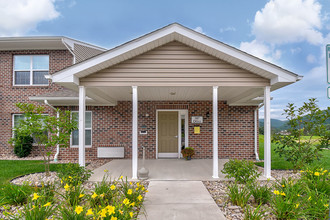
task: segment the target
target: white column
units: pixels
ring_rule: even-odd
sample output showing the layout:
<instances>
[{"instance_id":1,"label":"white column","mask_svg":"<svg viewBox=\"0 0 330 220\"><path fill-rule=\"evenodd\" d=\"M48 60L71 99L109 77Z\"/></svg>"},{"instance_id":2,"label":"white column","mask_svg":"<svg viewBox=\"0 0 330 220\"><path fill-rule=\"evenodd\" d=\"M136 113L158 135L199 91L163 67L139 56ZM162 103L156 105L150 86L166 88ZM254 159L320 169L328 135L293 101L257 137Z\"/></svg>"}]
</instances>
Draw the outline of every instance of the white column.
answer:
<instances>
[{"instance_id":1,"label":"white column","mask_svg":"<svg viewBox=\"0 0 330 220\"><path fill-rule=\"evenodd\" d=\"M270 86L266 86L264 89L264 175L266 178L270 178L271 176L271 135L270 106Z\"/></svg>"},{"instance_id":2,"label":"white column","mask_svg":"<svg viewBox=\"0 0 330 220\"><path fill-rule=\"evenodd\" d=\"M138 99L137 86L132 86L132 179L137 179L138 159L138 127L137 129L138 123Z\"/></svg>"},{"instance_id":3,"label":"white column","mask_svg":"<svg viewBox=\"0 0 330 220\"><path fill-rule=\"evenodd\" d=\"M79 127L79 165L84 167L85 165L85 113L86 105L85 101L86 97L86 91L84 86L79 86Z\"/></svg>"},{"instance_id":4,"label":"white column","mask_svg":"<svg viewBox=\"0 0 330 220\"><path fill-rule=\"evenodd\" d=\"M213 176L211 177L215 178L219 178L218 173L218 86L213 86Z\"/></svg>"}]
</instances>

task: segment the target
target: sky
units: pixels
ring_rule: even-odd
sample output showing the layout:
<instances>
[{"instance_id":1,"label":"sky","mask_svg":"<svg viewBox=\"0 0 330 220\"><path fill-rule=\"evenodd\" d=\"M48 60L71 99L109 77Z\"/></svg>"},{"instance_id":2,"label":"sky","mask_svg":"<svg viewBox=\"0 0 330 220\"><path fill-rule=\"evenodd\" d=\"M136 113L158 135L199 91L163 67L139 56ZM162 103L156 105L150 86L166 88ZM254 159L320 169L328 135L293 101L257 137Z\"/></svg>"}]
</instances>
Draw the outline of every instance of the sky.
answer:
<instances>
[{"instance_id":1,"label":"sky","mask_svg":"<svg viewBox=\"0 0 330 220\"><path fill-rule=\"evenodd\" d=\"M298 107L313 97L319 100L318 105L323 109L329 106L330 101L327 97L327 89L330 85L327 81L326 58L325 46L330 43L330 0L189 0L169 0L163 1L149 0L12 0L0 0L0 37L17 36L64 36L90 43L109 49L172 23L176 22L207 35L215 39L266 60L304 77L302 81L272 92L271 111L271 117L277 119L285 119L282 113L288 103L295 103ZM259 117L263 118L263 109L261 109Z\"/></svg>"}]
</instances>

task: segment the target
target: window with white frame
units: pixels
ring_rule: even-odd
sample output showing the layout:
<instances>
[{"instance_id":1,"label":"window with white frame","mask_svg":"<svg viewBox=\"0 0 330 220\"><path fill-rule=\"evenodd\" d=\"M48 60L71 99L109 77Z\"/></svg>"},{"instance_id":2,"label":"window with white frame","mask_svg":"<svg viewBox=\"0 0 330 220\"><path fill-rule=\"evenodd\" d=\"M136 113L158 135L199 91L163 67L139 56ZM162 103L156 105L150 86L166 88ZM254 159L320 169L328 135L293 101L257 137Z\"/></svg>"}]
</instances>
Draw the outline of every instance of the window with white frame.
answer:
<instances>
[{"instance_id":1,"label":"window with white frame","mask_svg":"<svg viewBox=\"0 0 330 220\"><path fill-rule=\"evenodd\" d=\"M49 71L49 56L47 55L14 55L14 68L13 84L16 85L48 85L48 81L45 77L45 75L48 75Z\"/></svg>"},{"instance_id":2,"label":"window with white frame","mask_svg":"<svg viewBox=\"0 0 330 220\"><path fill-rule=\"evenodd\" d=\"M88 147L90 147L92 143L92 112L90 111L86 111L85 114L85 145ZM73 146L77 147L79 144L79 130L77 129L72 132L71 142L71 146ZM78 125L79 113L77 112L72 112L72 117L77 123Z\"/></svg>"},{"instance_id":3,"label":"window with white frame","mask_svg":"<svg viewBox=\"0 0 330 220\"><path fill-rule=\"evenodd\" d=\"M12 134L14 138L15 133L15 129L18 125L19 126L21 120L25 120L25 115L23 114L13 114L12 126L13 130L13 134ZM37 142L37 141L33 135L32 134L33 140L33 144L36 144ZM41 114L46 116L49 114ZM48 137L48 133L44 133L47 135ZM42 122L44 125L43 121ZM47 132L46 130L45 132Z\"/></svg>"}]
</instances>

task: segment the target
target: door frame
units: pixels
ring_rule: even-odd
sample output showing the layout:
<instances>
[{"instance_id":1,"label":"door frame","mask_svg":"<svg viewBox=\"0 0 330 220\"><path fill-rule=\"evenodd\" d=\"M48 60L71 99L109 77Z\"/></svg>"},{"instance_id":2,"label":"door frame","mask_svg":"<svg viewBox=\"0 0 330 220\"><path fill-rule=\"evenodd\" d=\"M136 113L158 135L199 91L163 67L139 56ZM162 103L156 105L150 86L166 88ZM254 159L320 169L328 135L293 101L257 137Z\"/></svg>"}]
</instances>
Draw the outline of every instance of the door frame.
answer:
<instances>
[{"instance_id":1,"label":"door frame","mask_svg":"<svg viewBox=\"0 0 330 220\"><path fill-rule=\"evenodd\" d=\"M189 132L188 131L188 110L186 109L159 109L161 110L156 110L156 159L160 158L159 157L158 150L158 112L163 111L173 111L178 112L178 153L167 153L169 154L163 153L164 157L169 158L180 158L182 157L181 152L181 145L182 141L181 132L181 115L184 115L185 123L185 145L186 147L189 146L188 143L189 138L188 137Z\"/></svg>"}]
</instances>

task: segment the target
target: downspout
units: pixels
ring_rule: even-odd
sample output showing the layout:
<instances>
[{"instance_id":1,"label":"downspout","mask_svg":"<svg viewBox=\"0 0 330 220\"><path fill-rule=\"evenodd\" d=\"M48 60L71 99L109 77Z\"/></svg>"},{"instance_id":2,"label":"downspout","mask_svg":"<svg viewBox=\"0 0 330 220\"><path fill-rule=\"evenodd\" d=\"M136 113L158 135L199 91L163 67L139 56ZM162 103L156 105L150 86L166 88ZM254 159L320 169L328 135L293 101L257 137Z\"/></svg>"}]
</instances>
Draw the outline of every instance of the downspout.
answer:
<instances>
[{"instance_id":1,"label":"downspout","mask_svg":"<svg viewBox=\"0 0 330 220\"><path fill-rule=\"evenodd\" d=\"M264 104L263 103L259 105L254 111L254 135L255 133L254 137L255 143L254 142L255 147L254 151L255 151L256 160L259 161L260 159L259 160L258 149L258 122L257 120L258 116L257 118L258 110L262 107L263 107Z\"/></svg>"},{"instance_id":2,"label":"downspout","mask_svg":"<svg viewBox=\"0 0 330 220\"><path fill-rule=\"evenodd\" d=\"M54 156L54 162L57 162L58 157L60 149L59 144L57 144L56 149L56 154ZM57 111L57 109L53 106L49 104L47 100L44 100L44 103L57 112L57 120L59 117L59 111ZM59 127L57 127L58 133L57 131L57 136L59 136Z\"/></svg>"}]
</instances>

